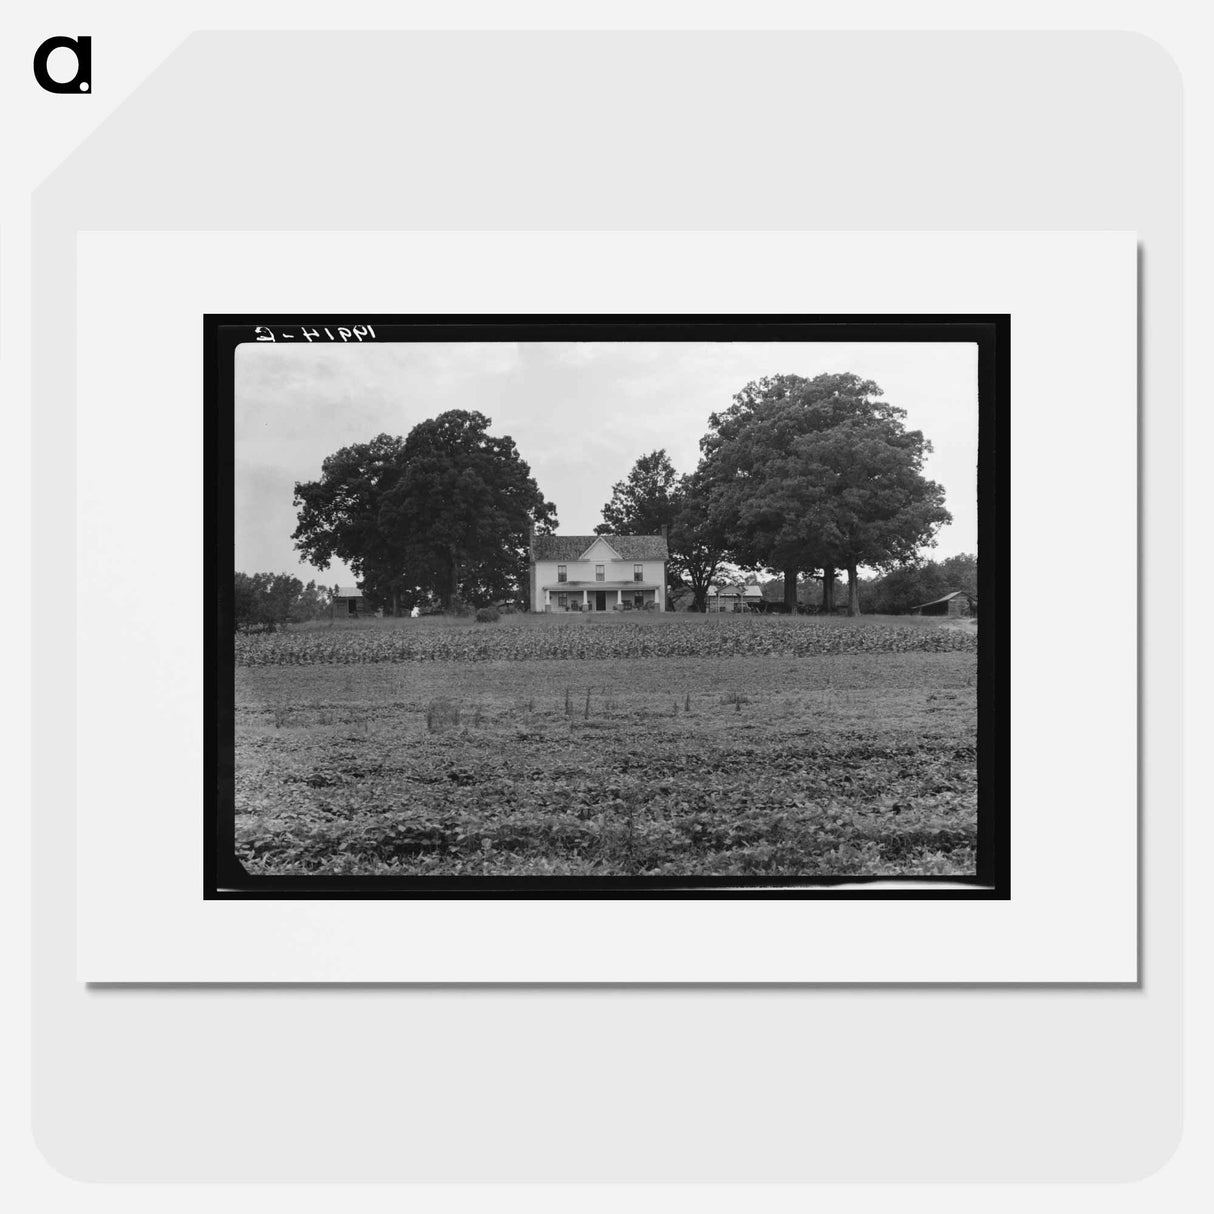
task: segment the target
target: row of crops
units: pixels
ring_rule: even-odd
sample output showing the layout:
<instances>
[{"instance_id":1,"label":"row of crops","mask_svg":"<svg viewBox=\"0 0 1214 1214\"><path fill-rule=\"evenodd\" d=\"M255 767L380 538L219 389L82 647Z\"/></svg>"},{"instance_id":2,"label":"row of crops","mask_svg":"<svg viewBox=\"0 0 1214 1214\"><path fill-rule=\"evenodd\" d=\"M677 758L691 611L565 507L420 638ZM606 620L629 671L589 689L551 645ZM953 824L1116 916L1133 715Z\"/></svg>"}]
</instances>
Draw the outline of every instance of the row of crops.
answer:
<instances>
[{"instance_id":1,"label":"row of crops","mask_svg":"<svg viewBox=\"0 0 1214 1214\"><path fill-rule=\"evenodd\" d=\"M488 628L345 630L340 629L236 636L236 663L240 666L397 663L424 661L456 661L463 662L684 657L807 656L923 652L976 652L976 632L863 623L848 627L806 619L740 617L724 626L704 627L702 619L674 622L659 628L623 622L600 628L554 623L550 628Z\"/></svg>"}]
</instances>

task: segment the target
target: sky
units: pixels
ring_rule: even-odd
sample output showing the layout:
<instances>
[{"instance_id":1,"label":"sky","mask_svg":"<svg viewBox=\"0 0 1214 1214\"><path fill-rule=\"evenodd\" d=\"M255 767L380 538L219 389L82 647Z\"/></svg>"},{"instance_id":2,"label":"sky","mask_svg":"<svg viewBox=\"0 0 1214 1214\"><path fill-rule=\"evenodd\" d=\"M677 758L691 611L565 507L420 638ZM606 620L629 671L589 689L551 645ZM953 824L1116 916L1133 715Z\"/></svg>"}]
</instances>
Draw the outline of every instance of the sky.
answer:
<instances>
[{"instance_id":1,"label":"sky","mask_svg":"<svg viewBox=\"0 0 1214 1214\"><path fill-rule=\"evenodd\" d=\"M852 372L877 383L887 401L905 410L907 428L922 430L933 446L924 473L944 486L953 522L939 531L936 547L924 553L936 559L977 551L977 346L966 343L521 343L240 344L235 361L236 570L288 574L327 585L354 585L353 574L338 562L323 572L301 561L290 537L296 525L294 482L319 479L325 456L383 433L405 436L416 423L450 409L477 410L492 419L491 434L510 434L545 497L556 504L560 534L589 534L601 520L601 509L639 456L664 447L680 474L694 470L710 414L727 408L738 389L765 375Z\"/></svg>"}]
</instances>

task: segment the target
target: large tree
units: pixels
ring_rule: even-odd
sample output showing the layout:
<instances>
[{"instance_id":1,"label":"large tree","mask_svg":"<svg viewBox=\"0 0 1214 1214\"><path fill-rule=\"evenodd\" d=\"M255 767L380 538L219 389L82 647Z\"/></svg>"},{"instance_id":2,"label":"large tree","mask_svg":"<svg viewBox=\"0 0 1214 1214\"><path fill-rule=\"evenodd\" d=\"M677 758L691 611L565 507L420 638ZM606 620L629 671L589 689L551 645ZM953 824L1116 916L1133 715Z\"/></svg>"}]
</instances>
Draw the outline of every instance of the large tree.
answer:
<instances>
[{"instance_id":1,"label":"large tree","mask_svg":"<svg viewBox=\"0 0 1214 1214\"><path fill-rule=\"evenodd\" d=\"M416 426L404 443L404 473L386 497L380 519L386 530L404 536L405 567L414 581L428 588L448 608L459 598L477 605L513 595L525 584L529 530L550 531L556 524L554 505L545 500L512 438L488 434L489 418L477 412L451 410Z\"/></svg>"},{"instance_id":2,"label":"large tree","mask_svg":"<svg viewBox=\"0 0 1214 1214\"><path fill-rule=\"evenodd\" d=\"M554 506L544 499L511 437L489 435L490 419L477 412L452 410L417 425L404 440L383 435L369 443L343 449L324 462L321 481L296 485L296 504L301 507L295 543L313 563L324 569L334 556L348 563L373 602L390 603L394 612L432 596L450 608L459 598L478 605L513 595L524 585L529 529L550 530L556 523Z\"/></svg>"},{"instance_id":3,"label":"large tree","mask_svg":"<svg viewBox=\"0 0 1214 1214\"><path fill-rule=\"evenodd\" d=\"M666 532L668 544L667 582L670 592L687 586L693 591L693 610L706 611L707 596L724 556L724 538L714 519L706 511L707 502L699 479L694 476L680 477L664 448L639 457L625 479L613 485L613 497L603 508L603 522L595 528L596 534L655 535Z\"/></svg>"},{"instance_id":4,"label":"large tree","mask_svg":"<svg viewBox=\"0 0 1214 1214\"><path fill-rule=\"evenodd\" d=\"M707 608L707 596L725 559L726 536L717 516L710 511L707 492L698 472L681 479L675 498L676 509L669 535L668 579L676 586L689 586L693 594L693 611L704 612Z\"/></svg>"},{"instance_id":5,"label":"large tree","mask_svg":"<svg viewBox=\"0 0 1214 1214\"><path fill-rule=\"evenodd\" d=\"M657 535L671 526L680 507L678 500L680 478L664 448L638 457L626 479L615 484L611 500L602 509L603 523L595 528L595 534Z\"/></svg>"},{"instance_id":6,"label":"large tree","mask_svg":"<svg viewBox=\"0 0 1214 1214\"><path fill-rule=\"evenodd\" d=\"M944 508L942 487L922 476L923 459L932 448L921 432L904 428L905 412L882 399L878 385L850 373L820 375L812 379L793 375L775 375L747 384L728 409L710 417L710 430L703 440L701 473L710 490L712 513L728 536L730 557L743 565L762 565L783 576L786 602L795 605L797 575L821 570L823 581L823 610L832 610L836 570L846 569L849 576L849 614L860 614L858 567L889 568L914 558L920 548L931 544L936 530L951 517Z\"/></svg>"},{"instance_id":7,"label":"large tree","mask_svg":"<svg viewBox=\"0 0 1214 1214\"><path fill-rule=\"evenodd\" d=\"M324 460L320 480L294 484L294 503L298 510L298 524L291 538L308 563L326 570L335 558L349 565L371 602L398 610L405 581L403 534L384 527L381 514L389 492L396 486L404 472L404 439L382 434L369 441L342 448Z\"/></svg>"}]
</instances>

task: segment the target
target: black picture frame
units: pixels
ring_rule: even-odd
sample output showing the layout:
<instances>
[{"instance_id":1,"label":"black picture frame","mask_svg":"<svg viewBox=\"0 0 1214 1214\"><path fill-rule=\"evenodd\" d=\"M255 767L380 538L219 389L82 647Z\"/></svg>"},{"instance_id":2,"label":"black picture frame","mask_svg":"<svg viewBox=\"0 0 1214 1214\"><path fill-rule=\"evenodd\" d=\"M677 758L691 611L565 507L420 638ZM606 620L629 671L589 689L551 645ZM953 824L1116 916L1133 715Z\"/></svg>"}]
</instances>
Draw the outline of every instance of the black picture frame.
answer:
<instances>
[{"instance_id":1,"label":"black picture frame","mask_svg":"<svg viewBox=\"0 0 1214 1214\"><path fill-rule=\"evenodd\" d=\"M1007 899L1011 896L1010 849L1009 461L1010 355L1011 316L1005 314L655 315L491 315L277 314L208 314L203 317L205 598L204 689L207 733L204 746L203 897L207 899L609 899L616 898ZM253 341L356 341L356 329L370 326L376 342L644 342L748 341L753 342L970 342L978 347L978 570L982 625L978 649L977 777L978 781L977 870L973 878L914 876L699 877L682 881L667 877L440 877L250 876L235 855L234 591L230 550L235 528L234 357L237 346Z\"/></svg>"}]
</instances>

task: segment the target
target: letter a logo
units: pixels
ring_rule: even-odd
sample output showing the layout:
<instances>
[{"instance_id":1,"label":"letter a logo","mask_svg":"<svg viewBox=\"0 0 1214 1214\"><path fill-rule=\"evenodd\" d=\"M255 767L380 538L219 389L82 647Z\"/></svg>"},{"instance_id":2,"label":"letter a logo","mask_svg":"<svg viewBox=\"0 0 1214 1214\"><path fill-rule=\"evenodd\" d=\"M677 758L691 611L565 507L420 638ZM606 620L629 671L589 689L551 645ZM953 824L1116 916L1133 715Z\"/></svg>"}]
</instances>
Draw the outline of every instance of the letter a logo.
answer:
<instances>
[{"instance_id":1,"label":"letter a logo","mask_svg":"<svg viewBox=\"0 0 1214 1214\"><path fill-rule=\"evenodd\" d=\"M87 93L91 91L91 36L79 36L75 39L63 36L48 38L36 50L33 60L33 71L38 84L46 91L54 93ZM63 82L54 80L46 69L51 52L61 48L72 51L76 59L77 69L73 79Z\"/></svg>"}]
</instances>

